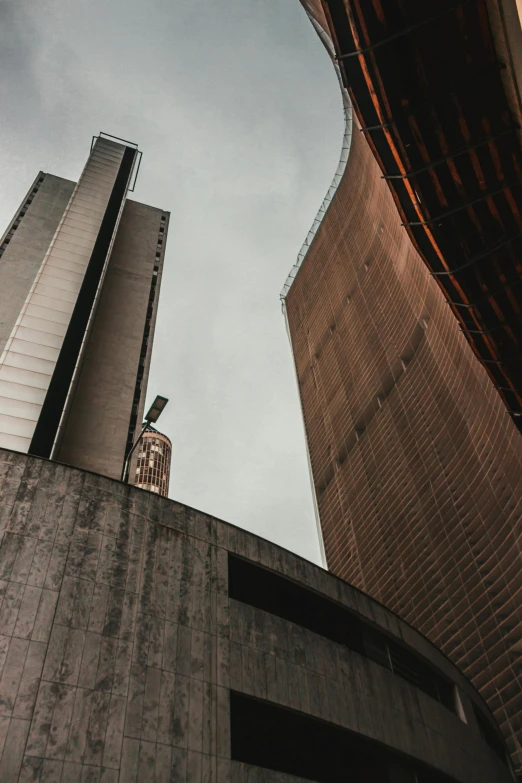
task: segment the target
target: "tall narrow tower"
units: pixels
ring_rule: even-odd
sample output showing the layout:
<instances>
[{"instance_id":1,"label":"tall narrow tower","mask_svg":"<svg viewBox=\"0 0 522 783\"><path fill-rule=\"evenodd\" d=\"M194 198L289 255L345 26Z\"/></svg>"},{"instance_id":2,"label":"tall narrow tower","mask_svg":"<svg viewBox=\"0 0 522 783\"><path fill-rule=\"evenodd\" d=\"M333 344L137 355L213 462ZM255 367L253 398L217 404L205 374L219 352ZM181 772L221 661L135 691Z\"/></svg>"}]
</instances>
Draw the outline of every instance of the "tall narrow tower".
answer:
<instances>
[{"instance_id":1,"label":"tall narrow tower","mask_svg":"<svg viewBox=\"0 0 522 783\"><path fill-rule=\"evenodd\" d=\"M2 262L0 269L0 446L54 459L113 477L119 477L125 456L133 442L143 411L169 217L168 212L128 200L142 156L135 145L101 134L95 139L87 163L77 183L40 172L0 243Z\"/></svg>"},{"instance_id":2,"label":"tall narrow tower","mask_svg":"<svg viewBox=\"0 0 522 783\"><path fill-rule=\"evenodd\" d=\"M168 497L172 449L172 445L169 438L154 428L150 426L142 435L140 442L134 478L134 485L165 497Z\"/></svg>"}]
</instances>

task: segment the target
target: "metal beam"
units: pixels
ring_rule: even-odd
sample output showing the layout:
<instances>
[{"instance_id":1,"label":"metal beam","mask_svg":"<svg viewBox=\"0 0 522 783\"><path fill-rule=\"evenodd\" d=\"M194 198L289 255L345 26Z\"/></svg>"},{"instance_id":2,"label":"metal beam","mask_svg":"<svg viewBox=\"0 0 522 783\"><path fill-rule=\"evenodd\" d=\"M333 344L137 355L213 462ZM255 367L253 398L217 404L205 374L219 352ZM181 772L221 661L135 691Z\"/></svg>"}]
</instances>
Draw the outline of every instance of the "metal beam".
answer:
<instances>
[{"instance_id":1,"label":"metal beam","mask_svg":"<svg viewBox=\"0 0 522 783\"><path fill-rule=\"evenodd\" d=\"M446 303L451 306L462 308L470 309L477 306L488 303L490 299L494 299L498 296L504 294L506 288L510 289L518 286L522 284L522 278L518 278L517 280L506 282L503 288L499 289L489 294L483 298L470 304L462 303L464 302L458 303L446 298ZM429 272L432 276L435 273Z\"/></svg>"},{"instance_id":2,"label":"metal beam","mask_svg":"<svg viewBox=\"0 0 522 783\"><path fill-rule=\"evenodd\" d=\"M493 136L488 136L479 142L462 149L457 152L449 154L423 167L404 174L387 174L381 176L384 180L405 179L413 177L430 170L442 164L454 159L471 151L479 148L499 138L517 131L518 126L513 126Z\"/></svg>"},{"instance_id":3,"label":"metal beam","mask_svg":"<svg viewBox=\"0 0 522 783\"><path fill-rule=\"evenodd\" d=\"M377 43L356 51L336 56L336 61L341 61L369 53L397 39L407 35L414 31L435 21L449 13L453 12L472 0L459 0L459 2L428 18L407 27L388 37Z\"/></svg>"},{"instance_id":4,"label":"metal beam","mask_svg":"<svg viewBox=\"0 0 522 783\"><path fill-rule=\"evenodd\" d=\"M506 183L501 187L494 190L483 192L480 196L454 208L426 221L413 221L400 224L406 227L430 225L444 219L449 216L465 209L473 205L503 192L508 189L522 185L522 180L518 179L513 182Z\"/></svg>"},{"instance_id":5,"label":"metal beam","mask_svg":"<svg viewBox=\"0 0 522 783\"><path fill-rule=\"evenodd\" d=\"M468 329L461 326L460 329L463 332L469 334L490 334L502 328L510 328L514 325L519 326L522 322L519 320L513 323L511 322L504 321L489 329L481 330Z\"/></svg>"},{"instance_id":6,"label":"metal beam","mask_svg":"<svg viewBox=\"0 0 522 783\"><path fill-rule=\"evenodd\" d=\"M384 129L392 126L393 125L393 121L389 122L375 125L363 127L360 128L360 131L364 133L380 129Z\"/></svg>"},{"instance_id":7,"label":"metal beam","mask_svg":"<svg viewBox=\"0 0 522 783\"><path fill-rule=\"evenodd\" d=\"M446 271L434 272L430 272L431 276L439 277L457 274L461 271L468 268L484 258L505 246L518 239L522 239L522 230L513 235L507 237L503 240L493 245L471 258L466 263L452 269Z\"/></svg>"}]
</instances>

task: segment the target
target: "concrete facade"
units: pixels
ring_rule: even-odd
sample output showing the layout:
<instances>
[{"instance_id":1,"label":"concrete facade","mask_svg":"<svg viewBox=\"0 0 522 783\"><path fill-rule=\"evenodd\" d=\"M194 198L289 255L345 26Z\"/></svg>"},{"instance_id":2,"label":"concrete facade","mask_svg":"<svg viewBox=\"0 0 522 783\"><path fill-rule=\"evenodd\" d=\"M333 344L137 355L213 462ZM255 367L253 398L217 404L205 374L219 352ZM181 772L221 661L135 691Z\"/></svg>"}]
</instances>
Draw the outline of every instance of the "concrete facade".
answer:
<instances>
[{"instance_id":1,"label":"concrete facade","mask_svg":"<svg viewBox=\"0 0 522 783\"><path fill-rule=\"evenodd\" d=\"M168 227L169 213L128 199L125 204L113 248L84 358L57 455L60 461L88 470L92 470L114 478L120 478L125 457L134 407L133 435L138 435L143 416ZM144 346L144 334L147 326L149 335ZM141 363L142 379L137 378ZM154 286L151 302L151 284L154 279ZM162 243L158 251L158 239L162 237Z\"/></svg>"},{"instance_id":2,"label":"concrete facade","mask_svg":"<svg viewBox=\"0 0 522 783\"><path fill-rule=\"evenodd\" d=\"M22 454L0 451L0 600L0 781L53 781L109 783L280 783L300 780L298 776L246 762L231 733L231 694L254 697L252 704L285 709L288 717L317 718L323 730L346 729L357 742L367 738L387 753L397 752L406 772L392 781L422 780L469 783L505 783L512 779L507 767L481 738L476 711L495 733L495 726L479 696L450 662L408 625L357 590L319 568L255 536L168 499L98 476ZM381 665L327 638L229 595L230 552L261 572L283 575L287 583L339 609L345 607L353 616L436 669L451 684L460 707L454 712Z\"/></svg>"},{"instance_id":3,"label":"concrete facade","mask_svg":"<svg viewBox=\"0 0 522 783\"><path fill-rule=\"evenodd\" d=\"M0 273L0 353L3 351L27 296L72 194L76 183L53 175L40 172L27 194L2 238L1 247L10 233L9 242L1 254Z\"/></svg>"},{"instance_id":4,"label":"concrete facade","mask_svg":"<svg viewBox=\"0 0 522 783\"><path fill-rule=\"evenodd\" d=\"M50 457L76 365L81 358L84 341L106 263L132 173L136 150L101 137L96 139L88 159L30 288L0 359L0 376L3 388L0 400L0 444L5 447Z\"/></svg>"},{"instance_id":5,"label":"concrete facade","mask_svg":"<svg viewBox=\"0 0 522 783\"><path fill-rule=\"evenodd\" d=\"M493 386L471 349L438 286L408 238L387 184L366 140L355 124L345 174L286 298L286 309L306 429L315 490L329 569L394 610L423 633L461 668L485 697L502 728L518 766L522 768L522 640L520 526L522 515L522 439ZM320 2L304 3L327 30Z\"/></svg>"},{"instance_id":6,"label":"concrete facade","mask_svg":"<svg viewBox=\"0 0 522 783\"><path fill-rule=\"evenodd\" d=\"M117 478L137 434L143 415L169 219L168 212L127 199L140 153L134 148L101 134L95 140L78 184L40 172L0 242L0 443L5 447L49 457Z\"/></svg>"}]
</instances>

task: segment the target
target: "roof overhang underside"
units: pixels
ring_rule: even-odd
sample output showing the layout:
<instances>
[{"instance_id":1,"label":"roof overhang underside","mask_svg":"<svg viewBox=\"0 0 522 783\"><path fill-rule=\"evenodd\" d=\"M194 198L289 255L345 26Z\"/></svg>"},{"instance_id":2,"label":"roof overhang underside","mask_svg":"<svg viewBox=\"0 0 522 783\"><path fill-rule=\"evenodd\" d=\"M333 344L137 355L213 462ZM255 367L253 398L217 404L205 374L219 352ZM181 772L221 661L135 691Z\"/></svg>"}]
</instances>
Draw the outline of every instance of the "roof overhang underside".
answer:
<instances>
[{"instance_id":1,"label":"roof overhang underside","mask_svg":"<svg viewBox=\"0 0 522 783\"><path fill-rule=\"evenodd\" d=\"M496 53L485 0L340 0L322 0L344 81L361 124L391 190L405 226L413 242L443 292L478 360L483 364L516 423L522 431L522 151L516 123L511 112L502 77L503 64Z\"/></svg>"}]
</instances>

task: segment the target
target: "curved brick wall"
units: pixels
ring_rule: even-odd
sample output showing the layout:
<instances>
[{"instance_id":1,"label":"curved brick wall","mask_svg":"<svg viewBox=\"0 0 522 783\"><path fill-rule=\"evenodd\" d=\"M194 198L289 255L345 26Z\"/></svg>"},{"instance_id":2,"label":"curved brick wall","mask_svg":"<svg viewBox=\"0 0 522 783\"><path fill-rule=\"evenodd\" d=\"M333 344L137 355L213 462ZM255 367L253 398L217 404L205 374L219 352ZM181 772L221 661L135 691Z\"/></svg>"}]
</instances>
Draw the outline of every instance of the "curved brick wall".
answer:
<instances>
[{"instance_id":1,"label":"curved brick wall","mask_svg":"<svg viewBox=\"0 0 522 783\"><path fill-rule=\"evenodd\" d=\"M463 783L499 783L510 780L507 768L481 739L473 705L490 721L480 699L458 671L419 634L361 593L317 567L265 541L200 512L109 479L12 452L0 451L1 540L0 555L0 781L127 783L195 782L276 783L299 778L248 764L231 756L230 691L257 697L247 704L287 708L286 715L321 718L323 730L345 729L409 755L408 764L429 764L437 782L442 772ZM333 598L337 612L346 606L358 622L426 662L431 662L448 682L457 684L462 717L394 673L345 646L248 603L249 584L236 578L235 592L245 590L246 599L229 598L228 567L229 551L251 561L248 567L267 575L256 563L288 577L292 589L310 588L302 595Z\"/></svg>"},{"instance_id":2,"label":"curved brick wall","mask_svg":"<svg viewBox=\"0 0 522 783\"><path fill-rule=\"evenodd\" d=\"M522 514L522 439L468 345L438 288L409 241L392 198L362 133L354 128L349 160L340 186L285 301L327 560L331 570L399 613L451 657L481 690L501 725L520 767L522 763L522 612L519 605L522 584L519 531Z\"/></svg>"}]
</instances>

